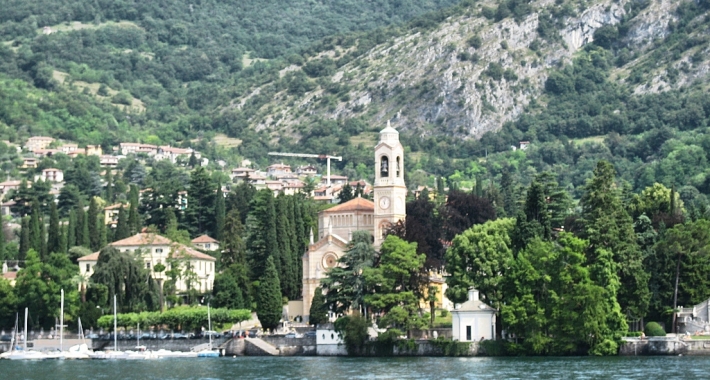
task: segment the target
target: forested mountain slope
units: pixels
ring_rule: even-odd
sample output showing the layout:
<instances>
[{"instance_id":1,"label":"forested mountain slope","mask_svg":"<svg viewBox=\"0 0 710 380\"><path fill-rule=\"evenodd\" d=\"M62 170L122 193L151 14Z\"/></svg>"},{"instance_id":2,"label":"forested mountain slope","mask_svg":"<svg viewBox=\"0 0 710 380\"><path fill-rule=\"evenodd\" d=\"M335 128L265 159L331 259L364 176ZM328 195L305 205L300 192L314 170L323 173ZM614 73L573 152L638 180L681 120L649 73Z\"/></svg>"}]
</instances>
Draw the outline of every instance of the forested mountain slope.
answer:
<instances>
[{"instance_id":1,"label":"forested mountain slope","mask_svg":"<svg viewBox=\"0 0 710 380\"><path fill-rule=\"evenodd\" d=\"M0 66L8 84L16 77L41 89L25 89L30 96L6 95L0 111L0 137L13 139L44 133L85 143L113 144L128 140L178 144L219 132L240 139L234 153L266 165L265 151L275 149L342 154L346 159L337 167L348 176L368 176L371 157L363 147L371 145L387 119L400 130L409 152L409 185L433 184L438 175L467 188L477 182L496 183L507 170L521 183L527 183L536 172L552 171L561 183L575 191L591 174L591 169L600 158L611 159L630 188L639 190L656 182L710 192L705 136L710 109L707 99L708 1L633 0L467 1L447 7L453 1L336 3L278 2L190 2L174 1L142 3L134 2L86 3L80 1L4 2L9 12L1 14ZM524 139L533 142L526 152L510 150ZM68 107L56 99L83 103L84 107ZM22 107L42 110L17 117ZM42 34L44 25L50 26L51 35ZM42 115L50 115L59 121L46 121Z\"/></svg>"}]
</instances>

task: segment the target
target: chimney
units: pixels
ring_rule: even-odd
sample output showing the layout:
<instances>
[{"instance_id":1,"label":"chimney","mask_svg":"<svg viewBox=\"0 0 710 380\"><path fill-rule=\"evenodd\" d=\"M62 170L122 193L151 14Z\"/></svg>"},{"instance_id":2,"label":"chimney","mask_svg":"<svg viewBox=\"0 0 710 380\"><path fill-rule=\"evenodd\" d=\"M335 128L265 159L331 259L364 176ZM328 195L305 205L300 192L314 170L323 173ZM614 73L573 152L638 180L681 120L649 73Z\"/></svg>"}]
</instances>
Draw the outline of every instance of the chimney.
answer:
<instances>
[{"instance_id":1,"label":"chimney","mask_svg":"<svg viewBox=\"0 0 710 380\"><path fill-rule=\"evenodd\" d=\"M478 290L477 290L472 287L470 287L468 293L468 300L470 301L474 301L479 300L479 294Z\"/></svg>"}]
</instances>

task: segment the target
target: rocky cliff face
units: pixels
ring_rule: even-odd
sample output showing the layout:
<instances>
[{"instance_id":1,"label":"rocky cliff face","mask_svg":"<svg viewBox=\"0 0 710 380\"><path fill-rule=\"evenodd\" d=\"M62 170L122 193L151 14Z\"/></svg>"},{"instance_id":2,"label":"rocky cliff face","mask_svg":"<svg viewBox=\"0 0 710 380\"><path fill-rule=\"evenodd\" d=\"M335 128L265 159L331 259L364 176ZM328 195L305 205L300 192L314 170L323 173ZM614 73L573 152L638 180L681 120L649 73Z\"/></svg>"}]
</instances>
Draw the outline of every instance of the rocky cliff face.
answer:
<instances>
[{"instance_id":1,"label":"rocky cliff face","mask_svg":"<svg viewBox=\"0 0 710 380\"><path fill-rule=\"evenodd\" d=\"M480 138L485 132L498 130L505 122L518 116L529 102L542 94L549 69L569 63L574 53L593 41L595 31L602 26L620 23L627 15L627 5L633 0L619 1L609 0L595 1L581 11L573 9L573 14L555 19L554 34L541 28L542 17L548 20L555 9L561 7L560 2L542 0L533 3L534 12L517 20L506 18L496 22L482 16L483 4L473 6L464 14L449 18L433 31L402 36L378 45L359 58L338 69L335 74L325 79L325 83L336 83L349 89L347 95L336 98L324 91L322 77L320 86L302 96L289 96L285 90L276 94L274 103L264 107L252 121L257 129L268 128L286 131L299 124L306 124L315 118L343 118L363 116L374 125L390 120L394 126L421 136L444 133L465 138ZM619 70L618 78L623 81L655 40L667 35L677 2L669 0L654 0L633 18L625 35L637 58ZM663 90L663 74L659 73L654 81L658 84L639 85L637 91ZM698 65L696 72L687 76L707 74L708 66ZM244 99L235 99L232 104L243 104Z\"/></svg>"}]
</instances>

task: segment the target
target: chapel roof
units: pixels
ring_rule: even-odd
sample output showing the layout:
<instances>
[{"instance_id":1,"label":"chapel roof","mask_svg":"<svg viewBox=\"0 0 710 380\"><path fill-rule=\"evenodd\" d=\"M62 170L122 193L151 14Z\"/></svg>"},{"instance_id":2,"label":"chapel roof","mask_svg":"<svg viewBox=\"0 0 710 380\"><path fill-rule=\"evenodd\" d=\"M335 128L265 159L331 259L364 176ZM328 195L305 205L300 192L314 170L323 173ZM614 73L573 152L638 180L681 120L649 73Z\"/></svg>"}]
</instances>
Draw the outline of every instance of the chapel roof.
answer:
<instances>
[{"instance_id":1,"label":"chapel roof","mask_svg":"<svg viewBox=\"0 0 710 380\"><path fill-rule=\"evenodd\" d=\"M372 201L365 199L361 197L357 197L349 201L323 211L326 213L334 213L353 212L357 211L374 212L374 204Z\"/></svg>"}]
</instances>

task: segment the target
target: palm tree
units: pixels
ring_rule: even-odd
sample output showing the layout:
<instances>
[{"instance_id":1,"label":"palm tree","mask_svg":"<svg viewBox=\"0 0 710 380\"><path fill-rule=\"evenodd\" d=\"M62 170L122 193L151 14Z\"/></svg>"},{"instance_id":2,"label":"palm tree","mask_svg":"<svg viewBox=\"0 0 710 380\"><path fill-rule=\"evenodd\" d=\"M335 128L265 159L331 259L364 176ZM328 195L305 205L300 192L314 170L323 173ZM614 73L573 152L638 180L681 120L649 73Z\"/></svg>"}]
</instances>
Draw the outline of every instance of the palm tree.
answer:
<instances>
[{"instance_id":1,"label":"palm tree","mask_svg":"<svg viewBox=\"0 0 710 380\"><path fill-rule=\"evenodd\" d=\"M81 295L81 299L82 303L86 303L86 290L90 285L90 276L88 272L84 274L79 273L75 275L71 278L71 283L79 288Z\"/></svg>"}]
</instances>

